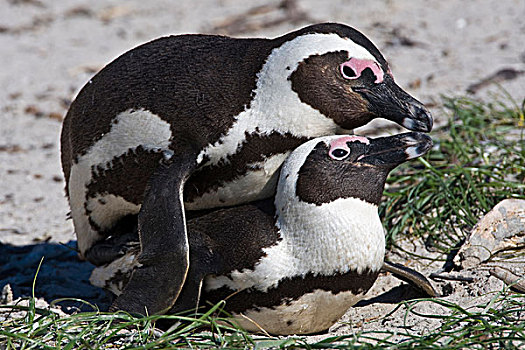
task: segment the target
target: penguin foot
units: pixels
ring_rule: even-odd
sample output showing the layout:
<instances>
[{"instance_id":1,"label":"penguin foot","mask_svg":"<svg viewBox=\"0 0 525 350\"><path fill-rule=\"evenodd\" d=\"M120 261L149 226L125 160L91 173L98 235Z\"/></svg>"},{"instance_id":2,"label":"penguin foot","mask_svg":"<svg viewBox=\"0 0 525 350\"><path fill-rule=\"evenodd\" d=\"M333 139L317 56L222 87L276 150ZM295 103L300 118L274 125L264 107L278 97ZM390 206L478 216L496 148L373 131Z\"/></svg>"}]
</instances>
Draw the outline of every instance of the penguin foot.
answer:
<instances>
[{"instance_id":1,"label":"penguin foot","mask_svg":"<svg viewBox=\"0 0 525 350\"><path fill-rule=\"evenodd\" d=\"M86 251L85 256L86 260L97 266L101 266L110 263L126 254L131 249L135 249L140 245L137 230L120 235L111 236L104 240L96 243L88 250Z\"/></svg>"},{"instance_id":2,"label":"penguin foot","mask_svg":"<svg viewBox=\"0 0 525 350\"><path fill-rule=\"evenodd\" d=\"M132 313L144 315L161 314L166 313L172 306L175 302L180 291L181 281L169 277L172 272L178 277L182 273L169 264L162 265L158 264L147 265L141 264L133 270L131 278L125 287L122 294L118 296L110 307L109 311L123 310ZM167 259L176 259L179 257L173 256L168 256Z\"/></svg>"},{"instance_id":3,"label":"penguin foot","mask_svg":"<svg viewBox=\"0 0 525 350\"><path fill-rule=\"evenodd\" d=\"M439 294L434 288L430 282L425 276L418 272L412 269L399 264L388 261L385 260L382 269L384 271L392 273L395 277L400 279L406 282L420 290L430 297L439 297Z\"/></svg>"}]
</instances>

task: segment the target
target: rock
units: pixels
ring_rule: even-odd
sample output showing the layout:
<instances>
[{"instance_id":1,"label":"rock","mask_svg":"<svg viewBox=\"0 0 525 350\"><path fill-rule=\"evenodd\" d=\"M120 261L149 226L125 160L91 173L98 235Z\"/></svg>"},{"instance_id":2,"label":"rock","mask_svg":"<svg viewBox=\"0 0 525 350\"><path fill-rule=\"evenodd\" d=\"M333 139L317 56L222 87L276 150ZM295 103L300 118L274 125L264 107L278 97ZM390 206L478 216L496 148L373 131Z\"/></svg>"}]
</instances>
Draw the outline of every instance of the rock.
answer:
<instances>
[{"instance_id":1,"label":"rock","mask_svg":"<svg viewBox=\"0 0 525 350\"><path fill-rule=\"evenodd\" d=\"M12 304L13 300L13 293L10 284L6 284L2 289L2 291L0 297L0 304Z\"/></svg>"},{"instance_id":2,"label":"rock","mask_svg":"<svg viewBox=\"0 0 525 350\"><path fill-rule=\"evenodd\" d=\"M495 267L490 270L490 275L491 275L503 281L508 285L512 286L516 290L522 293L525 293L525 282L522 276L519 276L508 270L500 267Z\"/></svg>"},{"instance_id":3,"label":"rock","mask_svg":"<svg viewBox=\"0 0 525 350\"><path fill-rule=\"evenodd\" d=\"M457 255L454 259L455 264L463 268L471 268L487 261L501 250L516 248L525 244L525 200L517 199L507 199L500 202L475 225L466 241L460 249Z\"/></svg>"}]
</instances>

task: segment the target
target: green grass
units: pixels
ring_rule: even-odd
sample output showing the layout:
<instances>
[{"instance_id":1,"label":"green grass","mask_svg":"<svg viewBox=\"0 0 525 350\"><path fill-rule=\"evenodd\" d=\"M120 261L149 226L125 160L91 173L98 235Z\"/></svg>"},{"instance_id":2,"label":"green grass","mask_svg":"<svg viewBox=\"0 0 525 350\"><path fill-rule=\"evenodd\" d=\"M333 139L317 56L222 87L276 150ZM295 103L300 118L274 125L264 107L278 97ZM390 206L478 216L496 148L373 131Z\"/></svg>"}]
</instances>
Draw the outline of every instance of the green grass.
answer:
<instances>
[{"instance_id":1,"label":"green grass","mask_svg":"<svg viewBox=\"0 0 525 350\"><path fill-rule=\"evenodd\" d=\"M13 306L4 307L26 311L27 316L23 319L4 321L0 330L0 344L5 344L7 349L75 349L79 348L94 349L109 347L132 349L159 349L167 346L184 348L193 347L239 347L250 346L253 342L249 334L231 325L227 319L223 319L212 316L222 304L218 304L206 313L196 317L164 316L135 317L123 312L112 313L96 312L85 312L62 317L48 310L38 309L31 305L29 307ZM179 323L164 332L155 329L155 324L161 319ZM211 331L201 331L205 328ZM218 323L222 321L224 325Z\"/></svg>"},{"instance_id":2,"label":"green grass","mask_svg":"<svg viewBox=\"0 0 525 350\"><path fill-rule=\"evenodd\" d=\"M363 331L348 335L331 337L315 342L309 342L306 337L276 337L252 335L232 325L228 319L213 316L223 304L218 304L205 314L196 317L168 316L153 316L137 318L122 312L113 313L89 312L62 317L49 310L36 308L32 302L28 308L14 305L0 307L5 309L26 311L26 317L0 322L0 346L6 349L90 349L109 348L132 349L200 348L258 349L269 348L324 349L362 349L373 348L396 349L484 349L491 348L517 349L525 347L525 296L513 293L507 288L494 294L490 301L470 309L465 309L459 305L438 299L421 299L401 303L390 314L401 309L407 319L414 316L440 320L440 325L422 334L412 330L410 326L401 327L402 331ZM449 310L446 315L426 314L417 311L416 305L427 302ZM158 330L154 326L160 319L181 322L164 332Z\"/></svg>"},{"instance_id":3,"label":"green grass","mask_svg":"<svg viewBox=\"0 0 525 350\"><path fill-rule=\"evenodd\" d=\"M252 348L345 349L349 348L422 349L516 349L525 347L525 296L506 289L493 293L489 301L468 309L441 299L414 300L400 303L393 312L404 313L405 324L394 332L385 327L384 331L363 331L314 342L305 337L276 337L252 335L235 326L219 312L223 304L216 305L206 313L195 317L165 316L134 317L123 312L107 313L97 311L61 316L49 309L37 309L34 296L29 299L28 306L14 305L0 306L0 318L7 312L22 311L23 317L0 319L0 349L87 349L108 348L131 349L198 348ZM479 218L504 198L525 198L524 106L507 106L501 103L482 104L466 99L447 99L444 106L450 119L446 126L436 129L432 134L435 146L427 156L402 167L392 174L381 211L388 234L389 246L405 235L423 237L430 246L445 254L455 249ZM437 320L437 325L422 334L410 325L422 318ZM443 314L421 314L418 307L422 303L431 303L448 311ZM154 326L161 320L178 322L164 333ZM390 316L386 315L375 322L382 322Z\"/></svg>"},{"instance_id":4,"label":"green grass","mask_svg":"<svg viewBox=\"0 0 525 350\"><path fill-rule=\"evenodd\" d=\"M399 236L409 234L425 238L428 246L447 254L457 247L480 218L500 201L507 198L525 198L524 107L509 107L500 103L482 104L466 99L446 99L444 106L449 118L445 126L435 129L432 133L434 147L426 156L400 168L390 176L385 194L386 200L379 209L387 231L387 241L389 246L395 243Z\"/></svg>"}]
</instances>

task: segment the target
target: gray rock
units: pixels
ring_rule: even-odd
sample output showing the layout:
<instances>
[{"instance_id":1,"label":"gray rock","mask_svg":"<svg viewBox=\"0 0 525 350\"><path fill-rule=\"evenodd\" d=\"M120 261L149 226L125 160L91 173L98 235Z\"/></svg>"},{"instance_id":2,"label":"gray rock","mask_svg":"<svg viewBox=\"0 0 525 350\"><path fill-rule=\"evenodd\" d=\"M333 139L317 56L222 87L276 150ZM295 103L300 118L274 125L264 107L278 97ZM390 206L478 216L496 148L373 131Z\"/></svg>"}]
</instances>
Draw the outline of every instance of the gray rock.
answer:
<instances>
[{"instance_id":1,"label":"gray rock","mask_svg":"<svg viewBox=\"0 0 525 350\"><path fill-rule=\"evenodd\" d=\"M6 284L2 289L2 291L0 297L0 304L12 304L13 300L13 293L10 284Z\"/></svg>"},{"instance_id":2,"label":"gray rock","mask_svg":"<svg viewBox=\"0 0 525 350\"><path fill-rule=\"evenodd\" d=\"M525 200L517 199L507 199L500 202L475 225L466 241L460 249L457 255L454 259L455 264L463 268L471 268L487 261L500 251L504 250L517 248L525 244Z\"/></svg>"}]
</instances>

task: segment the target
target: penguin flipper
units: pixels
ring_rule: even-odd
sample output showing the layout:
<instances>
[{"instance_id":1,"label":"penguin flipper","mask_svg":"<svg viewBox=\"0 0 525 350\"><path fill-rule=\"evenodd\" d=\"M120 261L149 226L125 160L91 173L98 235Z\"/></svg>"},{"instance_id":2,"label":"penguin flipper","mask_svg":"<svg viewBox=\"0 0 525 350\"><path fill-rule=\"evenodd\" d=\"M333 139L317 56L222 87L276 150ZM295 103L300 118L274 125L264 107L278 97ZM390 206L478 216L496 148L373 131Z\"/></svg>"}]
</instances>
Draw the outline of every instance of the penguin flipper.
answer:
<instances>
[{"instance_id":1,"label":"penguin flipper","mask_svg":"<svg viewBox=\"0 0 525 350\"><path fill-rule=\"evenodd\" d=\"M430 282L425 276L418 272L412 269L402 265L385 260L381 270L392 273L395 277L400 279L406 282L422 291L427 295L431 297L439 297L439 294L434 288Z\"/></svg>"},{"instance_id":2,"label":"penguin flipper","mask_svg":"<svg viewBox=\"0 0 525 350\"><path fill-rule=\"evenodd\" d=\"M197 154L193 152L185 152L178 156L172 157L167 164L161 163L150 178L145 193L143 203L138 215L138 225L141 248L141 252L138 258L139 265L133 272L130 280L119 297L113 303L110 310L124 310L130 312L142 314L157 314L167 312L173 305L177 299L186 279L189 266L189 247L184 210L183 197L184 184L196 167Z\"/></svg>"}]
</instances>

